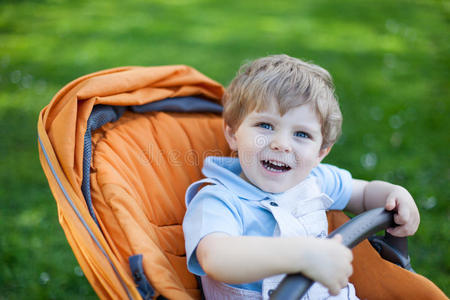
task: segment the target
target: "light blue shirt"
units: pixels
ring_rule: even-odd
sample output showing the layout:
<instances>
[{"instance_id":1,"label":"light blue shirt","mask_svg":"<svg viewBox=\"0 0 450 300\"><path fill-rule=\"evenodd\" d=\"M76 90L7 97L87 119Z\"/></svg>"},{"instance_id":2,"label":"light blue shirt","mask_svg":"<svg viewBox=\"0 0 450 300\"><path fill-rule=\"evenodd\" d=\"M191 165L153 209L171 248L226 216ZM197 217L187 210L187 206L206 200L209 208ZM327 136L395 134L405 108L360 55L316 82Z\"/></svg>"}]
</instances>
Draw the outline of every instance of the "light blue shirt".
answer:
<instances>
[{"instance_id":1,"label":"light blue shirt","mask_svg":"<svg viewBox=\"0 0 450 300\"><path fill-rule=\"evenodd\" d=\"M264 200L276 200L279 195L265 192L244 180L239 176L242 170L238 159L229 157L206 157L202 171L207 179L192 184L187 190L186 197L187 211L183 223L183 228L185 237L187 262L189 271L199 276L206 275L198 262L195 252L197 245L204 236L214 232L222 232L232 236L273 236L277 223L272 213L258 203ZM321 164L312 170L308 178L314 177L322 192L331 198L332 202L328 209L342 210L346 207L351 195L352 179L351 174L347 171L328 164ZM262 280L252 283L235 285L231 286L243 289L262 291ZM207 185L197 192L198 187L206 182L213 183L213 185Z\"/></svg>"}]
</instances>

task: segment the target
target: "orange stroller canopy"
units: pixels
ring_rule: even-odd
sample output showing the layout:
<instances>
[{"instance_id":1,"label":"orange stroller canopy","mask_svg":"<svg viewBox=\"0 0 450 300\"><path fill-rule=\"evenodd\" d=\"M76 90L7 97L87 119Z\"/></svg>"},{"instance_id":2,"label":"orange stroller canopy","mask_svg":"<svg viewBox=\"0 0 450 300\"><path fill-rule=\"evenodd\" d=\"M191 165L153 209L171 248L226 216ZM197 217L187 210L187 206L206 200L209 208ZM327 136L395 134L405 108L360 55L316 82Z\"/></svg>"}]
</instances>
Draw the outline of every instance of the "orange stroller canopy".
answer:
<instances>
[{"instance_id":1,"label":"orange stroller canopy","mask_svg":"<svg viewBox=\"0 0 450 300\"><path fill-rule=\"evenodd\" d=\"M74 253L89 282L101 299L148 299L160 296L170 299L200 299L201 295L195 276L187 271L183 237L181 225L185 210L184 193L189 184L201 178L201 169L204 158L209 155L231 155L223 135L220 100L224 91L222 86L192 68L181 66L129 67L106 70L81 77L65 86L40 113L38 124L40 160L57 203L59 220ZM350 280L355 284L358 297L371 299L448 299L430 280L381 259L366 240L355 248L354 274ZM329 213L330 227L335 228L346 220L342 213Z\"/></svg>"}]
</instances>

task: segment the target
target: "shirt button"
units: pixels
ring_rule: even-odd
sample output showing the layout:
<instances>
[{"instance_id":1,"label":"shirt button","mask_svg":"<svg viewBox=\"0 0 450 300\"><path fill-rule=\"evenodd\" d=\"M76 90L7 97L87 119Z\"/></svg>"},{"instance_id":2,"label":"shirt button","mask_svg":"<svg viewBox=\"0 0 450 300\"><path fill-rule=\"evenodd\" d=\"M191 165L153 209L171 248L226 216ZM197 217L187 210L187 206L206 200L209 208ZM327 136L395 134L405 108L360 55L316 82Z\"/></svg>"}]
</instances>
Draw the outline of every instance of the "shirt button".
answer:
<instances>
[{"instance_id":1,"label":"shirt button","mask_svg":"<svg viewBox=\"0 0 450 300\"><path fill-rule=\"evenodd\" d=\"M268 296L270 296L275 292L273 291L275 290L271 289L269 290L268 291Z\"/></svg>"},{"instance_id":2,"label":"shirt button","mask_svg":"<svg viewBox=\"0 0 450 300\"><path fill-rule=\"evenodd\" d=\"M276 207L278 207L278 204L277 203L272 201L271 203L270 201L270 205Z\"/></svg>"}]
</instances>

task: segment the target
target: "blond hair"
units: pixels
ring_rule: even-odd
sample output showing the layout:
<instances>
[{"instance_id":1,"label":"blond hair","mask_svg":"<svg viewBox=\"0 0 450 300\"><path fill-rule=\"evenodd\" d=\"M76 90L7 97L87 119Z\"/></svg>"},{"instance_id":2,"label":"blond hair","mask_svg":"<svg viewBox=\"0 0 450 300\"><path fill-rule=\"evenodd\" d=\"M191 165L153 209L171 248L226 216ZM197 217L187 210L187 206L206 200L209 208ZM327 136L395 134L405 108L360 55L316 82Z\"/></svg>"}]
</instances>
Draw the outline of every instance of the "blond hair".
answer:
<instances>
[{"instance_id":1,"label":"blond hair","mask_svg":"<svg viewBox=\"0 0 450 300\"><path fill-rule=\"evenodd\" d=\"M331 76L328 71L316 65L285 55L275 55L257 59L242 66L239 71L226 90L223 99L224 109L223 113L224 121L234 131L238 128L245 117L254 110L261 111L268 109L275 102L278 106L281 116L291 109L312 102L321 122L323 140L322 149L333 145L341 133L342 115L334 91L334 87Z\"/></svg>"}]
</instances>

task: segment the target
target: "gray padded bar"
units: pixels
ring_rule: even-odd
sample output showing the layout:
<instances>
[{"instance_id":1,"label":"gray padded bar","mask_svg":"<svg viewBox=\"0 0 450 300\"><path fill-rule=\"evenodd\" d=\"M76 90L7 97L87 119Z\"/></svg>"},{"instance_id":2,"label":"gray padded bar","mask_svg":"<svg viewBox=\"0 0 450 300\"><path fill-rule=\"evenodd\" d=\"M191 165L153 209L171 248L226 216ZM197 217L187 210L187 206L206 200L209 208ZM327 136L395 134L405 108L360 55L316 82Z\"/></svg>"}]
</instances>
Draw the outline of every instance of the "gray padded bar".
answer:
<instances>
[{"instance_id":1,"label":"gray padded bar","mask_svg":"<svg viewBox=\"0 0 450 300\"><path fill-rule=\"evenodd\" d=\"M211 101L196 97L181 97L177 98L169 98L162 100L153 102L138 106L130 106L130 110L134 112L141 113L153 111L176 112L203 112L222 113L222 106L217 103L211 102Z\"/></svg>"}]
</instances>

